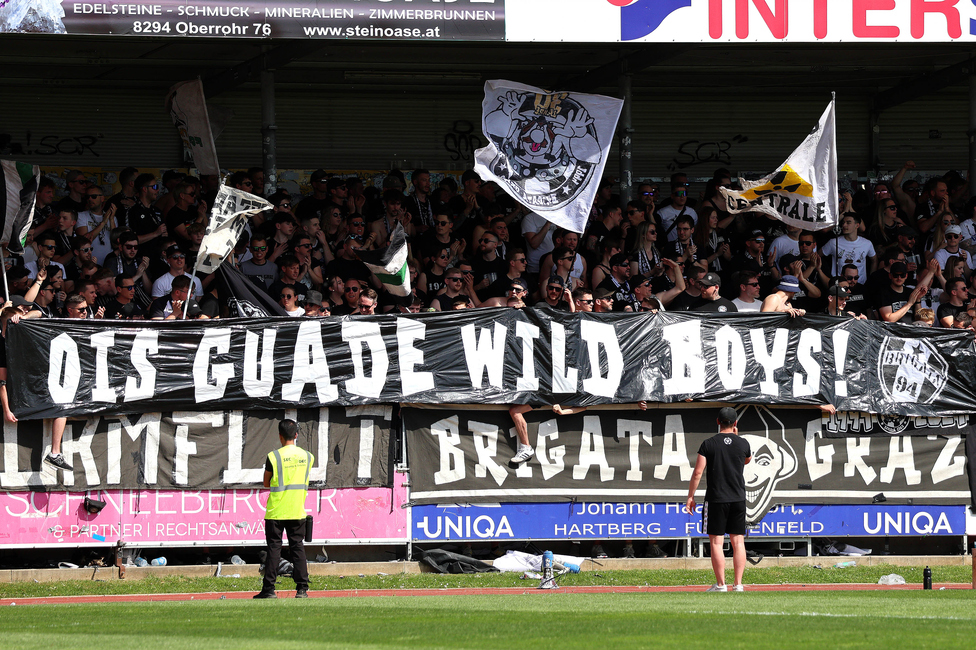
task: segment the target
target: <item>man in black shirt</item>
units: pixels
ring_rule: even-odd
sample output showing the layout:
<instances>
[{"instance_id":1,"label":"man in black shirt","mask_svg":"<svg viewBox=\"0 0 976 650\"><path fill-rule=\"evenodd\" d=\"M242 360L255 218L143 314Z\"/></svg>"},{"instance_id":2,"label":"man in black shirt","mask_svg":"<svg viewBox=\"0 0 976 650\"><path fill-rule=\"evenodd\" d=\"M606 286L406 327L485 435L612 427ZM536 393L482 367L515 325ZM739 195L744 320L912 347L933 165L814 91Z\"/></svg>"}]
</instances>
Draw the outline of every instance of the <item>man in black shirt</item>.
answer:
<instances>
[{"instance_id":1,"label":"man in black shirt","mask_svg":"<svg viewBox=\"0 0 976 650\"><path fill-rule=\"evenodd\" d=\"M135 300L135 294L137 281L132 273L125 272L115 276L114 281L116 293L112 300L107 304L104 319L131 320L141 319L145 316L143 311Z\"/></svg>"},{"instance_id":2,"label":"man in black shirt","mask_svg":"<svg viewBox=\"0 0 976 650\"><path fill-rule=\"evenodd\" d=\"M959 313L967 311L967 302L972 303L969 298L966 282L963 278L954 278L946 281L945 292L949 297L949 301L940 305L937 312L937 318L940 325L945 328L951 328L955 319Z\"/></svg>"},{"instance_id":3,"label":"man in black shirt","mask_svg":"<svg viewBox=\"0 0 976 650\"><path fill-rule=\"evenodd\" d=\"M308 287L300 281L300 278L307 269L303 269L302 265L297 257L290 254L281 256L278 263L279 271L279 278L271 284L267 291L271 297L280 299L282 290L286 288L290 288L294 291L297 302L303 302L306 298L306 294Z\"/></svg>"},{"instance_id":4,"label":"man in black shirt","mask_svg":"<svg viewBox=\"0 0 976 650\"><path fill-rule=\"evenodd\" d=\"M348 235L338 249L336 258L325 266L324 275L331 277L339 277L345 282L350 278L354 278L360 281L363 286L368 286L372 278L372 274L367 266L360 261L355 251L363 248L363 241L361 236L355 235Z\"/></svg>"},{"instance_id":5,"label":"man in black shirt","mask_svg":"<svg viewBox=\"0 0 976 650\"><path fill-rule=\"evenodd\" d=\"M250 244L252 258L240 264L241 272L266 293L274 281L278 279L278 266L267 260L269 247L266 237L262 234L257 234L251 237Z\"/></svg>"},{"instance_id":6,"label":"man in black shirt","mask_svg":"<svg viewBox=\"0 0 976 650\"><path fill-rule=\"evenodd\" d=\"M167 230L177 241L179 246L185 249L189 247L190 239L186 229L192 223L206 224L208 205L203 201L199 201L195 207L194 203L197 199L198 187L194 182L181 182L173 191L174 203L166 215L165 219Z\"/></svg>"},{"instance_id":7,"label":"man in black shirt","mask_svg":"<svg viewBox=\"0 0 976 650\"><path fill-rule=\"evenodd\" d=\"M136 199L135 205L128 211L124 222L120 219L119 225L124 226L135 232L138 237L141 253L145 255L151 253L154 240L167 235L167 229L162 214L154 204L158 195L159 183L152 174L140 174L135 181Z\"/></svg>"},{"instance_id":8,"label":"man in black shirt","mask_svg":"<svg viewBox=\"0 0 976 650\"><path fill-rule=\"evenodd\" d=\"M631 266L627 254L619 253L612 256L609 261L611 271L597 287L611 291L614 303L629 304L634 311L639 311L639 304L634 296L632 288L629 282L632 272Z\"/></svg>"},{"instance_id":9,"label":"man in black shirt","mask_svg":"<svg viewBox=\"0 0 976 650\"><path fill-rule=\"evenodd\" d=\"M312 194L301 199L295 210L295 214L300 220L309 216L317 216L322 218L324 211L331 203L328 187L329 180L325 171L320 169L312 173L310 183L313 191Z\"/></svg>"},{"instance_id":10,"label":"man in black shirt","mask_svg":"<svg viewBox=\"0 0 976 650\"><path fill-rule=\"evenodd\" d=\"M542 293L544 298L535 304L535 308L550 308L558 311L575 312L575 303L572 297L571 291L565 286L563 279L559 276L555 276L550 278Z\"/></svg>"},{"instance_id":11,"label":"man in black shirt","mask_svg":"<svg viewBox=\"0 0 976 650\"><path fill-rule=\"evenodd\" d=\"M78 170L72 170L67 172L66 177L66 186L68 190L68 194L55 204L54 211L58 212L62 210L73 210L77 213L84 211L87 207L86 191L89 185L84 173Z\"/></svg>"},{"instance_id":12,"label":"man in black shirt","mask_svg":"<svg viewBox=\"0 0 976 650\"><path fill-rule=\"evenodd\" d=\"M700 277L705 274L705 270L701 267L697 265L693 265L686 269L685 278L686 289L678 294L666 308L670 311L687 311L699 302L702 288L699 282Z\"/></svg>"},{"instance_id":13,"label":"man in black shirt","mask_svg":"<svg viewBox=\"0 0 976 650\"><path fill-rule=\"evenodd\" d=\"M485 300L493 295L488 290L493 283L506 273L510 265L497 254L498 238L493 232L485 231L478 242L478 255L472 259L472 268L475 274L474 283L480 300Z\"/></svg>"},{"instance_id":14,"label":"man in black shirt","mask_svg":"<svg viewBox=\"0 0 976 650\"><path fill-rule=\"evenodd\" d=\"M184 275L174 278L171 290L169 294L156 299L152 302L148 310L149 318L153 320L184 320L184 308L191 319L197 318L202 311L194 298L190 295L191 281L190 276Z\"/></svg>"},{"instance_id":15,"label":"man in black shirt","mask_svg":"<svg viewBox=\"0 0 976 650\"><path fill-rule=\"evenodd\" d=\"M900 322L911 324L914 319L914 311L918 306L919 301L926 293L927 287L921 285L913 290L905 286L908 273L906 263L896 262L890 266L890 284L879 296L878 304L880 320L887 322Z\"/></svg>"},{"instance_id":16,"label":"man in black shirt","mask_svg":"<svg viewBox=\"0 0 976 650\"><path fill-rule=\"evenodd\" d=\"M706 591L712 592L728 592L725 580L724 536L728 532L733 552L734 582L733 591L743 591L742 579L746 558L744 539L746 520L746 497L743 467L751 461L751 451L749 443L738 435L737 424L737 414L733 408L725 407L719 411L718 419L719 433L703 442L698 451L697 461L689 486L686 508L689 514L695 514L695 493L703 474L707 472L706 479L707 487L702 509L703 527L709 536L712 568L717 582Z\"/></svg>"},{"instance_id":17,"label":"man in black shirt","mask_svg":"<svg viewBox=\"0 0 976 650\"><path fill-rule=\"evenodd\" d=\"M713 272L708 272L699 281L701 288L701 295L698 303L687 311L701 312L722 313L736 313L738 310L735 304L720 295L721 280L718 274Z\"/></svg>"},{"instance_id":18,"label":"man in black shirt","mask_svg":"<svg viewBox=\"0 0 976 650\"><path fill-rule=\"evenodd\" d=\"M753 229L743 244L743 250L736 254L728 268L741 271L745 270L757 273L761 286L761 294L766 295L774 290L780 279L780 275L769 255L765 255L765 236L761 229Z\"/></svg>"}]
</instances>

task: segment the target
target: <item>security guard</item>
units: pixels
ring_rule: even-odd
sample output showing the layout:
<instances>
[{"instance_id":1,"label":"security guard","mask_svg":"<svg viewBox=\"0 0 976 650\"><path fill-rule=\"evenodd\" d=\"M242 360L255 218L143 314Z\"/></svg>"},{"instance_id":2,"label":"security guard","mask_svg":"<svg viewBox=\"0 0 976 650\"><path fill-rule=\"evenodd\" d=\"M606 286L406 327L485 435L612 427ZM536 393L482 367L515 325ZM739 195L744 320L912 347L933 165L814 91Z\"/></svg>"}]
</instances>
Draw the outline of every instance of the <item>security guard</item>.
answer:
<instances>
[{"instance_id":1,"label":"security guard","mask_svg":"<svg viewBox=\"0 0 976 650\"><path fill-rule=\"evenodd\" d=\"M281 554L283 533L287 533L294 568L292 576L296 584L296 598L307 598L308 582L308 572L304 541L306 526L306 514L304 506L308 488L310 470L314 462L314 455L296 446L298 427L294 420L284 420L279 425L279 437L282 447L270 453L267 458L263 484L270 489L265 519L266 539L268 549L262 591L253 597L257 599L276 598L275 586Z\"/></svg>"}]
</instances>

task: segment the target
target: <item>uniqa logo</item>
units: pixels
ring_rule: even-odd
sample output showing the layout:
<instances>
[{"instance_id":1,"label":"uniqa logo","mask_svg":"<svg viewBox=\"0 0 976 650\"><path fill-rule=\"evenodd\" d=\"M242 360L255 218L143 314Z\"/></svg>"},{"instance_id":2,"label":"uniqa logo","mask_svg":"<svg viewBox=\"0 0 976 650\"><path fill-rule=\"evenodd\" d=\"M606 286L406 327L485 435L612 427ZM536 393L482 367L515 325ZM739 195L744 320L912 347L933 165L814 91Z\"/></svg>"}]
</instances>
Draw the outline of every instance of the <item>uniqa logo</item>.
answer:
<instances>
[{"instance_id":1,"label":"uniqa logo","mask_svg":"<svg viewBox=\"0 0 976 650\"><path fill-rule=\"evenodd\" d=\"M626 41L640 39L654 32L668 16L679 9L692 6L692 0L607 0L613 5L621 8L621 40Z\"/></svg>"}]
</instances>

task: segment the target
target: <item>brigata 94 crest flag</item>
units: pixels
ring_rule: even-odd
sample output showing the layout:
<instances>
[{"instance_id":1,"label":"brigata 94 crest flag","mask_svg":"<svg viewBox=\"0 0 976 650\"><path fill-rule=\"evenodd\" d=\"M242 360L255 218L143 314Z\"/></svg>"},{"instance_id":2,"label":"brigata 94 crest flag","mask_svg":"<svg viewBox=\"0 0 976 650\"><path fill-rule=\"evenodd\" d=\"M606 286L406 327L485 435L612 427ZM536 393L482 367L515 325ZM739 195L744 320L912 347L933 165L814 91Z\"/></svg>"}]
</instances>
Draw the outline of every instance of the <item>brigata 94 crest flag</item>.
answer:
<instances>
[{"instance_id":1,"label":"brigata 94 crest flag","mask_svg":"<svg viewBox=\"0 0 976 650\"><path fill-rule=\"evenodd\" d=\"M494 181L519 202L556 225L579 233L583 232L605 167L623 100L605 96L568 92L555 92L504 80L486 81L483 108L483 131L490 144L475 152L475 170L485 181Z\"/></svg>"},{"instance_id":2,"label":"brigata 94 crest flag","mask_svg":"<svg viewBox=\"0 0 976 650\"><path fill-rule=\"evenodd\" d=\"M835 113L835 102L833 98L814 129L774 173L755 181L739 180L742 190L738 191L722 188L729 213L758 212L805 230L819 230L835 226L838 220L838 191Z\"/></svg>"}]
</instances>

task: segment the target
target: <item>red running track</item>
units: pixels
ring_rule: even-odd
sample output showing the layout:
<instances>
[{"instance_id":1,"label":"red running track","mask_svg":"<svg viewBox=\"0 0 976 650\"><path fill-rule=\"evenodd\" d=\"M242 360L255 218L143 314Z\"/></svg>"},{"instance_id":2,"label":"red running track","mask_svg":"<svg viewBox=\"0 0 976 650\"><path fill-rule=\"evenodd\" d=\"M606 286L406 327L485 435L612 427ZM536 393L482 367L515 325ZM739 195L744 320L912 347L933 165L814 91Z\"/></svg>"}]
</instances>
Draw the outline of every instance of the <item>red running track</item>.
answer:
<instances>
[{"instance_id":1,"label":"red running track","mask_svg":"<svg viewBox=\"0 0 976 650\"><path fill-rule=\"evenodd\" d=\"M550 594L555 593L590 594L613 593L649 593L702 592L707 588L700 585L682 586L566 586L553 590L541 590L531 587L489 588L399 589L308 591L310 598L367 597L510 595ZM235 592L190 593L182 594L142 594L63 596L23 598L0 598L0 606L146 602L182 601L233 599L250 599L255 592ZM888 586L873 584L777 584L773 585L746 585L747 592L795 591L850 591L921 590L923 585L917 584ZM933 589L973 589L969 583L935 585ZM293 598L295 591L278 591L279 598Z\"/></svg>"}]
</instances>

